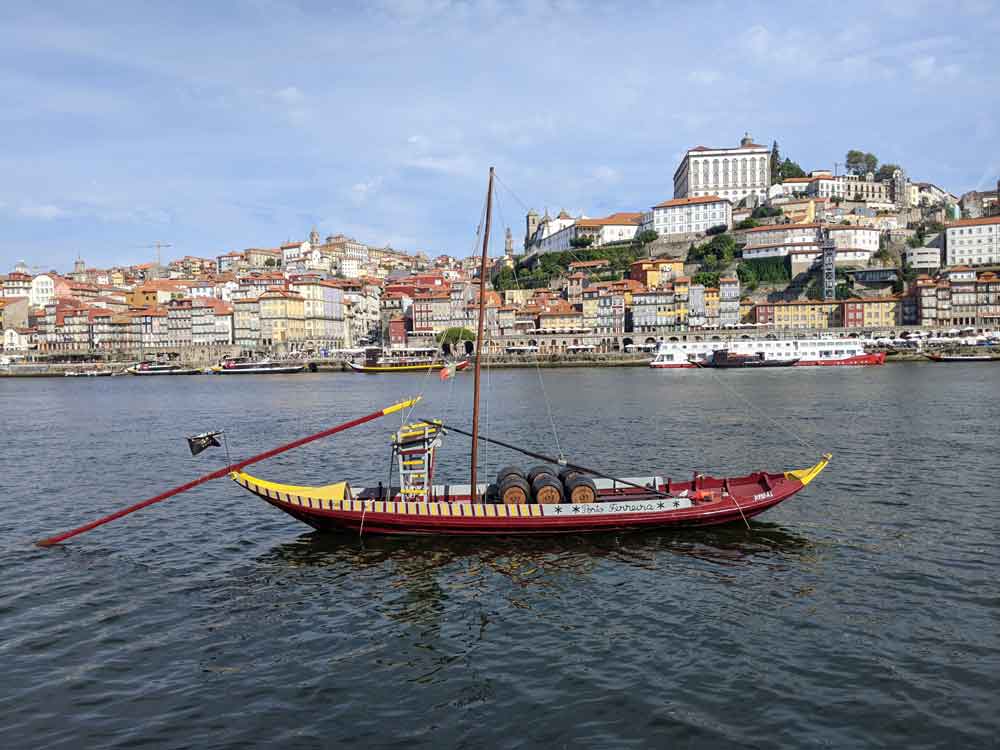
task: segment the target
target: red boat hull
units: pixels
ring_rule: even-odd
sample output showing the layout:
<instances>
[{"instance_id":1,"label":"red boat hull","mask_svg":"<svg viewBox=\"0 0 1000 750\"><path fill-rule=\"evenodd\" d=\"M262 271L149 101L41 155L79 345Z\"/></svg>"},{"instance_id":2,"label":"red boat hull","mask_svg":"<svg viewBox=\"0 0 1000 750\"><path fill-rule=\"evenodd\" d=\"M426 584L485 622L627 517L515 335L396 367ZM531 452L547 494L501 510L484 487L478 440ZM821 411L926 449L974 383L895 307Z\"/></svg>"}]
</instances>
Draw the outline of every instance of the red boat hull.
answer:
<instances>
[{"instance_id":1,"label":"red boat hull","mask_svg":"<svg viewBox=\"0 0 1000 750\"><path fill-rule=\"evenodd\" d=\"M811 360L803 359L798 361L795 366L797 367L810 366L859 366L880 365L884 364L886 355L883 351L878 353L871 353L835 360Z\"/></svg>"},{"instance_id":2,"label":"red boat hull","mask_svg":"<svg viewBox=\"0 0 1000 750\"><path fill-rule=\"evenodd\" d=\"M600 502L591 504L523 505L472 503L468 498L456 497L451 501L409 502L357 498L341 499L309 496L322 494L323 488L294 487L265 482L240 472L231 476L238 483L273 506L321 531L342 530L382 534L435 535L538 535L702 526L741 522L766 511L800 491L826 466L828 457L810 469L780 474L759 473L727 480L702 476L689 482L660 484L656 489L666 495L656 495L647 490L619 488L600 492Z\"/></svg>"}]
</instances>

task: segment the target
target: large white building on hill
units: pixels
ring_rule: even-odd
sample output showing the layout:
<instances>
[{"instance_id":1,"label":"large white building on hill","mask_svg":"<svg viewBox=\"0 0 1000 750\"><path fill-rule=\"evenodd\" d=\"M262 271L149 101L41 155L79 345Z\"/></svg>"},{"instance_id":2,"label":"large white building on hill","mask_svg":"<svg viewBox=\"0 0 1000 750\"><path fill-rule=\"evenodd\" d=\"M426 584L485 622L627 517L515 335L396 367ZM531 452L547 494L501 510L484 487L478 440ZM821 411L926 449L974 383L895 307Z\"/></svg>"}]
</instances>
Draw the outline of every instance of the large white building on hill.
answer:
<instances>
[{"instance_id":1,"label":"large white building on hill","mask_svg":"<svg viewBox=\"0 0 1000 750\"><path fill-rule=\"evenodd\" d=\"M753 142L747 133L737 148L710 148L702 145L688 150L674 174L674 198L684 198L717 195L728 200L735 205L748 196L753 196L761 202L765 201L771 182L769 148Z\"/></svg>"}]
</instances>

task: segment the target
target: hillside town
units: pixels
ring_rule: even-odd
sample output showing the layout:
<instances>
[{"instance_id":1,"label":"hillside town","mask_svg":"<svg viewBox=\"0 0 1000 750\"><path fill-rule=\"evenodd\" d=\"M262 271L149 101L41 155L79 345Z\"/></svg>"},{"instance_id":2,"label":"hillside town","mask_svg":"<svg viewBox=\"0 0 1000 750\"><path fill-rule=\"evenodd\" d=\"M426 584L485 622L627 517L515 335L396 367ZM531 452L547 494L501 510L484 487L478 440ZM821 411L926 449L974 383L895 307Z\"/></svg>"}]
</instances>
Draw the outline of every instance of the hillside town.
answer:
<instances>
[{"instance_id":1,"label":"hillside town","mask_svg":"<svg viewBox=\"0 0 1000 750\"><path fill-rule=\"evenodd\" d=\"M746 135L733 147L696 146L688 150L674 172L672 196L602 217L527 211L523 240L506 228L504 253L491 261L489 279L479 279L478 260L377 247L341 234L321 238L315 228L302 241L109 268L92 268L81 258L67 271L42 270L22 261L1 277L0 325L4 354L37 359L100 355L130 357L197 351L207 357L234 351L323 356L367 346L401 349L435 348L446 330L476 328L480 283L487 283L485 320L491 352L581 353L651 349L666 339L737 329L813 333L830 329L869 331L907 326L996 329L1000 324L1000 188L955 195L932 183L913 181L899 165L879 165L875 155L852 150L836 168L808 170Z\"/></svg>"}]
</instances>

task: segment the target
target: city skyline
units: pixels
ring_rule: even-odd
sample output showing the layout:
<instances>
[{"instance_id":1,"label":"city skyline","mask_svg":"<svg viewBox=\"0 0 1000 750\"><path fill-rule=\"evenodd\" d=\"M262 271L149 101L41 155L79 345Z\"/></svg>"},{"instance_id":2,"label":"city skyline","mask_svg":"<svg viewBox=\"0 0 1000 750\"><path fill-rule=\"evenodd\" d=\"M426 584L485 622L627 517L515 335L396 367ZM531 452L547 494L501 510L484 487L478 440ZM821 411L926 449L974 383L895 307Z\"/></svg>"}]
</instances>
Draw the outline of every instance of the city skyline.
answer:
<instances>
[{"instance_id":1,"label":"city skyline","mask_svg":"<svg viewBox=\"0 0 1000 750\"><path fill-rule=\"evenodd\" d=\"M40 266L66 269L80 253L93 266L135 262L156 252L142 247L160 239L173 244L170 254L212 257L233 250L305 238L314 224L322 235L344 232L370 244L463 257L471 253L488 165L494 165L516 196L501 188L496 221L521 236L525 208L599 215L642 210L672 196L672 173L688 147L734 146L745 131L809 169L833 168L849 148L864 149L954 193L993 187L1000 166L997 101L982 94L998 83L986 40L1000 29L996 2L958 2L944 27L930 3L847 4L802 12L800 6L744 4L737 15L722 3L693 8L657 4L517 3L464 4L442 1L375 3L362 11L324 10L309 3L260 2L204 8L184 3L142 10L113 3L1 10L4 67L0 87L12 103L1 126L9 146L0 161L8 178L0 188L0 213L7 231L0 243L8 267L23 257Z\"/></svg>"}]
</instances>

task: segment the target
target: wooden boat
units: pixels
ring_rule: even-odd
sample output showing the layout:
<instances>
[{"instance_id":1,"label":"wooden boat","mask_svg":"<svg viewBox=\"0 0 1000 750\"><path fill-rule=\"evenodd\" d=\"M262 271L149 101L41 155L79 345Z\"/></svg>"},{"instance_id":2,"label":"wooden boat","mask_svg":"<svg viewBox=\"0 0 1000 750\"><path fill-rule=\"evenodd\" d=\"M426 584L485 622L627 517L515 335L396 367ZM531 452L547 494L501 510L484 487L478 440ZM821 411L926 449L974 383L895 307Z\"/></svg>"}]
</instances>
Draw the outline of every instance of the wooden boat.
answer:
<instances>
[{"instance_id":1,"label":"wooden boat","mask_svg":"<svg viewBox=\"0 0 1000 750\"><path fill-rule=\"evenodd\" d=\"M702 367L724 369L792 367L798 363L798 358L786 359L779 359L767 358L762 354L738 354L732 353L725 349L714 350L711 356L701 364Z\"/></svg>"},{"instance_id":2,"label":"wooden boat","mask_svg":"<svg viewBox=\"0 0 1000 750\"><path fill-rule=\"evenodd\" d=\"M200 374L200 370L193 368L185 368L177 364L160 363L152 362L144 362L126 369L130 375L143 376L182 375L193 375Z\"/></svg>"},{"instance_id":3,"label":"wooden boat","mask_svg":"<svg viewBox=\"0 0 1000 750\"><path fill-rule=\"evenodd\" d=\"M381 487L352 489L347 481L318 487L288 485L259 479L244 472L233 472L230 477L242 487L295 518L321 531L348 530L387 534L495 535L580 533L595 531L615 531L684 526L703 526L744 521L782 503L812 482L831 460L829 454L807 469L774 473L761 472L724 479L701 475L680 483L657 476L624 479L632 484L647 485L647 489L624 485L621 480L598 479L596 503L513 503L483 502L487 487L478 484L476 498L471 497L470 485L434 485L430 501L410 500L395 487L388 495Z\"/></svg>"},{"instance_id":4,"label":"wooden boat","mask_svg":"<svg viewBox=\"0 0 1000 750\"><path fill-rule=\"evenodd\" d=\"M261 479L243 471L245 462L228 474L233 481L270 504L318 530L353 530L360 533L469 535L474 534L544 534L712 525L739 521L744 522L799 493L821 473L832 457L828 453L809 468L775 473L762 471L723 479L696 473L689 481L678 482L656 475L623 478L541 454L479 434L480 344L484 339L485 283L480 284L478 334L476 340L471 432L433 419L403 424L394 436L388 481L383 485L353 488L346 480L322 486L299 486ZM470 478L469 484L433 484L436 453L447 431L471 437ZM514 467L502 468L493 484L477 482L479 441L514 450L547 464L525 473ZM487 196L480 278L486 280L494 175L491 168ZM415 402L407 402L379 412L399 411ZM392 485L392 470L398 465L399 485ZM371 420L373 414L355 421Z\"/></svg>"},{"instance_id":5,"label":"wooden boat","mask_svg":"<svg viewBox=\"0 0 1000 750\"><path fill-rule=\"evenodd\" d=\"M353 371L370 374L439 371L447 367L452 367L456 371L462 371L468 368L469 362L465 360L450 363L441 359L436 348L425 348L404 350L397 352L384 352L375 346L365 350L365 357L363 365L353 362L346 363Z\"/></svg>"},{"instance_id":6,"label":"wooden boat","mask_svg":"<svg viewBox=\"0 0 1000 750\"><path fill-rule=\"evenodd\" d=\"M925 353L925 357L934 362L985 362L1000 361L1000 357L989 355L952 355L933 353Z\"/></svg>"},{"instance_id":7,"label":"wooden boat","mask_svg":"<svg viewBox=\"0 0 1000 750\"><path fill-rule=\"evenodd\" d=\"M293 374L304 371L306 366L304 363L273 361L268 359L258 360L253 360L247 357L235 357L223 360L220 365L212 367L211 371L216 374L231 375Z\"/></svg>"}]
</instances>

